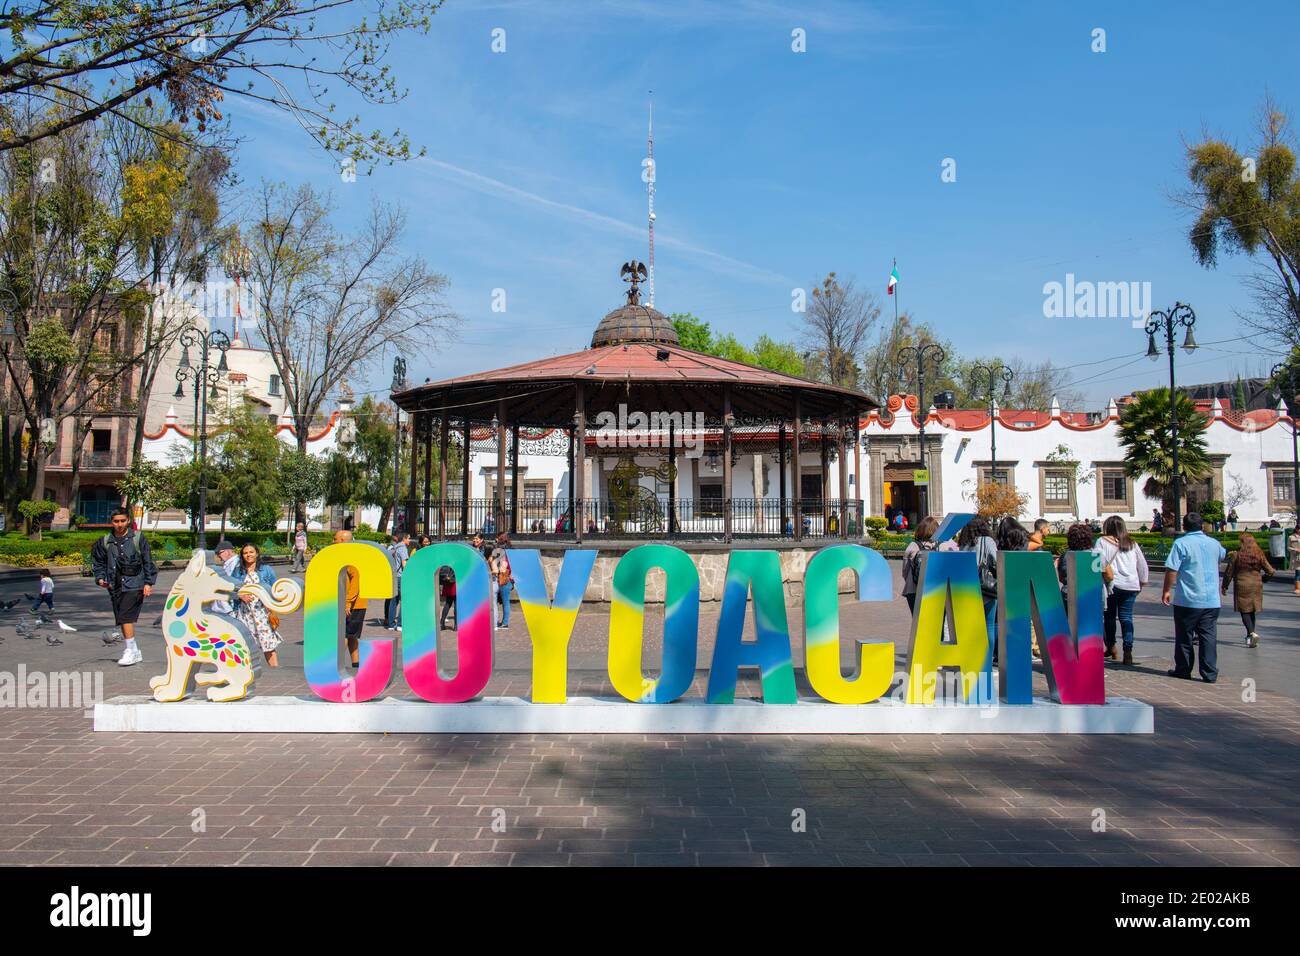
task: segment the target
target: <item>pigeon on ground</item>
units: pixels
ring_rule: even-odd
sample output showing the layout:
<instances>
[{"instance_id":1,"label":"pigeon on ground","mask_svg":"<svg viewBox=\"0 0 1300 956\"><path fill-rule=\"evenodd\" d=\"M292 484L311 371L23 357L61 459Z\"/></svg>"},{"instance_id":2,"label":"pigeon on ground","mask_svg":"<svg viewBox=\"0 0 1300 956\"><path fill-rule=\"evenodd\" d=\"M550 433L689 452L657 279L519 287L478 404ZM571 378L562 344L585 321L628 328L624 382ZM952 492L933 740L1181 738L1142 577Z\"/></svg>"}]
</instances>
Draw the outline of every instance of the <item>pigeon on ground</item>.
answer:
<instances>
[{"instance_id":1,"label":"pigeon on ground","mask_svg":"<svg viewBox=\"0 0 1300 956\"><path fill-rule=\"evenodd\" d=\"M31 594L24 592L23 597L28 601L35 602L36 598L31 595Z\"/></svg>"},{"instance_id":2,"label":"pigeon on ground","mask_svg":"<svg viewBox=\"0 0 1300 956\"><path fill-rule=\"evenodd\" d=\"M60 631L65 632L75 632L79 629L68 625L59 618L56 623Z\"/></svg>"},{"instance_id":3,"label":"pigeon on ground","mask_svg":"<svg viewBox=\"0 0 1300 956\"><path fill-rule=\"evenodd\" d=\"M163 619L162 615L160 615L152 622L154 626L160 626Z\"/></svg>"},{"instance_id":4,"label":"pigeon on ground","mask_svg":"<svg viewBox=\"0 0 1300 956\"><path fill-rule=\"evenodd\" d=\"M103 645L112 645L122 641L122 636L121 632L114 629L103 629L100 634Z\"/></svg>"},{"instance_id":5,"label":"pigeon on ground","mask_svg":"<svg viewBox=\"0 0 1300 956\"><path fill-rule=\"evenodd\" d=\"M15 626L15 633L26 639L31 639L35 636L33 627L24 621Z\"/></svg>"},{"instance_id":6,"label":"pigeon on ground","mask_svg":"<svg viewBox=\"0 0 1300 956\"><path fill-rule=\"evenodd\" d=\"M51 646L58 646L64 643L62 640L52 635L46 635L46 643Z\"/></svg>"}]
</instances>

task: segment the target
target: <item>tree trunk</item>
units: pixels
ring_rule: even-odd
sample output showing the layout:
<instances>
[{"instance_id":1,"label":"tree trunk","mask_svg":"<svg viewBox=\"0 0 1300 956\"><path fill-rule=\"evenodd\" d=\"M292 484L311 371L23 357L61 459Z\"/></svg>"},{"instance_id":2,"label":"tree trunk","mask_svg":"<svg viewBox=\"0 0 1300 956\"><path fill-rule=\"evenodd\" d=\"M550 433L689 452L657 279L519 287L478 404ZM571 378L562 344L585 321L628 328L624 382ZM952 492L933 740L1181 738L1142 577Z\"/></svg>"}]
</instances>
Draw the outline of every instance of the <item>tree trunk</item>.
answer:
<instances>
[{"instance_id":1,"label":"tree trunk","mask_svg":"<svg viewBox=\"0 0 1300 956\"><path fill-rule=\"evenodd\" d=\"M388 504L381 505L381 512L376 531L381 534L386 533L387 526L390 515L391 506Z\"/></svg>"},{"instance_id":2,"label":"tree trunk","mask_svg":"<svg viewBox=\"0 0 1300 956\"><path fill-rule=\"evenodd\" d=\"M294 413L295 431L295 439L299 453L305 456L308 452L308 429L311 419L298 414L295 409ZM306 527L307 521L306 501L294 501L295 521L303 523Z\"/></svg>"},{"instance_id":3,"label":"tree trunk","mask_svg":"<svg viewBox=\"0 0 1300 956\"><path fill-rule=\"evenodd\" d=\"M91 420L87 418L84 423L80 420L74 420L74 443L72 451L71 471L68 506L70 513L70 518L76 514L76 504L80 486L81 474L81 465L85 438L90 428ZM135 502L128 502L127 507L132 508Z\"/></svg>"}]
</instances>

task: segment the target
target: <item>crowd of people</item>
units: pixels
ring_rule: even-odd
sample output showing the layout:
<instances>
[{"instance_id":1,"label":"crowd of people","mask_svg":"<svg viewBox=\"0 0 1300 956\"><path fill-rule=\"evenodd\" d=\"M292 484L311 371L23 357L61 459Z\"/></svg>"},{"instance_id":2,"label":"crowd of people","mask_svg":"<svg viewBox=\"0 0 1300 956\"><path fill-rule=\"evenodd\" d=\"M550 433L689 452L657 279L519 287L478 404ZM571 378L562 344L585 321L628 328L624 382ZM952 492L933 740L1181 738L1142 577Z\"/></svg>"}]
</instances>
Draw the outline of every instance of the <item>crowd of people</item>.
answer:
<instances>
[{"instance_id":1,"label":"crowd of people","mask_svg":"<svg viewBox=\"0 0 1300 956\"><path fill-rule=\"evenodd\" d=\"M1173 543L1166 559L1161 591L1162 603L1172 608L1175 637L1173 677L1190 679L1194 668L1207 684L1217 681L1217 625L1222 598L1232 587L1234 610L1241 616L1247 648L1259 647L1258 615L1263 609L1263 583L1278 572L1251 533L1241 534L1239 548L1229 554L1220 542L1206 533L1203 517L1195 512L1185 515L1182 534ZM1106 660L1134 665L1134 604L1149 579L1149 567L1142 549L1132 538L1122 517L1111 516L1100 527L1080 521L1067 527L1065 552L1054 560L1063 598L1068 599L1068 562L1060 558L1073 551L1093 554L1103 582L1103 633ZM930 515L920 520L904 553L901 567L902 593L914 612L923 553L933 550L957 550L975 553L992 653L996 662L998 552L1041 550L1052 524L1040 517L1028 533L1019 520L1008 516L995 523L977 514L960 530L955 540L934 541L940 522ZM1270 531L1270 550L1279 567L1289 548L1293 567L1300 569L1300 530L1293 529L1288 539L1277 521L1261 529ZM1296 571L1295 590L1300 595L1300 570ZM1035 633L1033 655L1040 656Z\"/></svg>"}]
</instances>

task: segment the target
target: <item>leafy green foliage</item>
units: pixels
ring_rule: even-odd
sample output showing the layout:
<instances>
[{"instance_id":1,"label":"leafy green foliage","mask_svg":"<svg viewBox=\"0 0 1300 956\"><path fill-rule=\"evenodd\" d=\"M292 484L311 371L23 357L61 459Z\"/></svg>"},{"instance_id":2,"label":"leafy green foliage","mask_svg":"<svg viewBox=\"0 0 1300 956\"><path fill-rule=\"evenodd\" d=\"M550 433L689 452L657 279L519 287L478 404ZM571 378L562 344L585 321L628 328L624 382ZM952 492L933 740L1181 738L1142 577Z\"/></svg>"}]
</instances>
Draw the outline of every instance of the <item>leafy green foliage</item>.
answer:
<instances>
[{"instance_id":1,"label":"leafy green foliage","mask_svg":"<svg viewBox=\"0 0 1300 956\"><path fill-rule=\"evenodd\" d=\"M713 354L713 337L711 328L709 323L689 313L673 313L670 318L679 338L680 345L684 348L707 354Z\"/></svg>"},{"instance_id":2,"label":"leafy green foliage","mask_svg":"<svg viewBox=\"0 0 1300 956\"><path fill-rule=\"evenodd\" d=\"M116 482L116 488L124 497L129 505L138 503L151 512L165 509L171 505L173 498L171 481L166 468L151 460L141 457L133 461L125 476Z\"/></svg>"},{"instance_id":3,"label":"leafy green foliage","mask_svg":"<svg viewBox=\"0 0 1300 956\"><path fill-rule=\"evenodd\" d=\"M200 132L223 120L222 105L225 98L245 96L283 111L324 149L363 162L392 161L410 156L409 139L399 129L389 133L365 128L357 115L348 116L328 93L344 91L358 104L372 105L398 102L406 95L385 59L390 45L405 35L425 35L442 0L409 0L381 6L351 23L339 21L338 10L351 4L318 4L289 0L181 4L104 0L17 0L0 12L0 26L9 41L0 62L0 97L7 100L26 92L41 101L62 101L60 115L42 117L32 130L12 120L0 126L0 152L12 150L91 121L106 110L121 112L140 105L164 107L168 120ZM78 89L75 97L65 96L70 86ZM165 129L161 121L148 129Z\"/></svg>"},{"instance_id":4,"label":"leafy green foliage","mask_svg":"<svg viewBox=\"0 0 1300 956\"><path fill-rule=\"evenodd\" d=\"M806 375L806 360L793 343L776 341L765 335L760 335L752 348L745 346L732 332L716 336L709 323L689 313L676 313L670 316L683 348L793 375Z\"/></svg>"},{"instance_id":5,"label":"leafy green foliage","mask_svg":"<svg viewBox=\"0 0 1300 956\"><path fill-rule=\"evenodd\" d=\"M1294 347L1300 346L1300 179L1287 114L1266 97L1259 126L1260 139L1249 153L1243 154L1227 142L1211 137L1187 147L1188 176L1191 186L1191 201L1200 211L1188 235L1196 259L1205 268L1215 268L1223 254L1259 255L1263 266L1250 280L1258 308L1245 321Z\"/></svg>"},{"instance_id":6,"label":"leafy green foliage","mask_svg":"<svg viewBox=\"0 0 1300 956\"><path fill-rule=\"evenodd\" d=\"M1176 400L1178 427L1176 439L1170 440L1170 401L1167 387L1141 393L1122 410L1118 439L1125 452L1125 471L1131 477L1150 475L1144 489L1148 497L1163 498L1174 482L1173 453L1177 447L1180 487L1186 487L1186 483L1206 477L1211 472L1204 432L1208 423L1188 397L1180 393ZM1167 508L1172 508L1177 503L1167 502Z\"/></svg>"}]
</instances>

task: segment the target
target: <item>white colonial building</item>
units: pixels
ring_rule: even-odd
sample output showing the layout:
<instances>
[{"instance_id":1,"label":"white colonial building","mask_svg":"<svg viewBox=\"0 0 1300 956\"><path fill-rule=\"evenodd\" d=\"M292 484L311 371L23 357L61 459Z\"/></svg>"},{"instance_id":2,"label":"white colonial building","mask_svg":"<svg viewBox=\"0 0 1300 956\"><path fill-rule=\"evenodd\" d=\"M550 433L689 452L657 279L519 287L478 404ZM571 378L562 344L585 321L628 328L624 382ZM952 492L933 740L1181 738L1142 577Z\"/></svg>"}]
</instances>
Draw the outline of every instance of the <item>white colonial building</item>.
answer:
<instances>
[{"instance_id":1,"label":"white colonial building","mask_svg":"<svg viewBox=\"0 0 1300 956\"><path fill-rule=\"evenodd\" d=\"M1041 517L1062 522L1121 515L1134 530L1150 522L1161 502L1144 494L1145 477L1127 477L1118 439L1120 404L1113 400L1100 412L997 410L994 421L986 411L930 408L924 422L926 475L920 475L922 430L915 396L894 396L859 422L858 440L848 455L846 492L841 493L836 446L824 463L817 439L805 441L797 470L787 461L784 485L788 501L798 491L807 531L823 533L823 522L840 513L841 499L858 500L867 516L903 511L914 526L922 502L920 479L928 478L928 512L936 514L970 509L976 484L998 480L1027 495L1025 522ZM1216 499L1237 510L1241 522L1256 525L1295 510L1292 422L1285 408L1239 412L1222 399L1196 402L1210 421L1205 434L1212 472L1185 489L1191 507ZM723 470L717 433L679 435L676 478L671 493L662 448L641 452L605 447L589 433L582 468L585 497L598 503L614 497L615 469L634 464L644 500L654 495L667 513L670 494L678 503L678 526L684 533L714 531L722 497ZM743 442L732 463L735 534L780 534L779 515L792 519L792 507L780 508L779 454L770 435L765 451L750 453ZM516 533L553 532L569 501L569 461L555 449L532 454L530 440L522 440L517 471L520 488ZM491 446L491 429L475 432L469 470L470 529L485 527L496 491L499 456ZM460 475L449 474L449 525L459 532ZM538 443L556 437L537 434Z\"/></svg>"}]
</instances>

